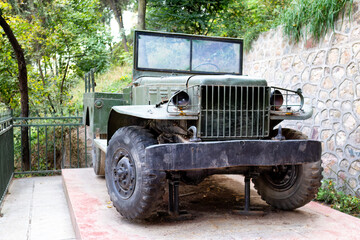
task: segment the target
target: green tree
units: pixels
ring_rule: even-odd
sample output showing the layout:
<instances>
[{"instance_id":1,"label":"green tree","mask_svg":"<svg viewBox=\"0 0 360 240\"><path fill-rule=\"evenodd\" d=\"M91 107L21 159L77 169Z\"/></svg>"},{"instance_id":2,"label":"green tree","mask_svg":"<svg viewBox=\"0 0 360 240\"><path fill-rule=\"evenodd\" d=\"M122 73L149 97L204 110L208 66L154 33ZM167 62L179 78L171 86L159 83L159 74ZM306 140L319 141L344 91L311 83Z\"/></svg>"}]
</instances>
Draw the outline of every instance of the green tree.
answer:
<instances>
[{"instance_id":1,"label":"green tree","mask_svg":"<svg viewBox=\"0 0 360 240\"><path fill-rule=\"evenodd\" d=\"M146 7L147 1L145 0L138 0L138 16L137 29L144 30L145 30L146 26L146 21L145 23L146 17Z\"/></svg>"},{"instance_id":2,"label":"green tree","mask_svg":"<svg viewBox=\"0 0 360 240\"><path fill-rule=\"evenodd\" d=\"M242 1L232 0L213 1L197 0L187 0L183 1L177 0L169 0L165 1L157 0L148 0L148 9L147 20L148 28L154 30L161 30L173 32L181 32L193 34L211 35L218 36L245 38L245 49L249 49L251 43L260 33L280 24L279 17L281 12L289 6L291 0L246 0Z\"/></svg>"},{"instance_id":3,"label":"green tree","mask_svg":"<svg viewBox=\"0 0 360 240\"><path fill-rule=\"evenodd\" d=\"M28 1L20 4L16 1L11 1L11 5L4 0L0 0L0 4L7 6L12 21L14 32L24 49L29 71L29 102L32 109L39 107L43 109L49 109L52 113L66 106L71 108L71 96L69 96L69 90L84 73L95 67L101 72L108 67L110 54L108 46L111 42L108 26L110 15L109 10L101 6L98 0L80 0L34 1ZM14 91L12 76L16 76L16 70L11 66L14 66L13 59L9 57L9 46L3 44L0 49L3 54L0 58L0 67L9 79L3 84L6 88L1 90L1 101L8 103L15 109L18 102L18 87ZM0 33L0 43L5 41Z\"/></svg>"},{"instance_id":4,"label":"green tree","mask_svg":"<svg viewBox=\"0 0 360 240\"><path fill-rule=\"evenodd\" d=\"M3 9L2 11L3 4L0 7L0 25L5 33L13 49L14 54L15 54L18 67L18 80L21 97L21 113L22 117L29 117L28 91L27 74L27 70L26 63L23 50L13 32L11 28L8 24L3 16ZM30 170L29 142L28 131L28 127L21 127L22 154L22 159L24 164L25 170Z\"/></svg>"},{"instance_id":5,"label":"green tree","mask_svg":"<svg viewBox=\"0 0 360 240\"><path fill-rule=\"evenodd\" d=\"M212 28L214 23L220 17L219 13L226 10L231 0L205 1L207 0L169 0L165 1L157 0L148 0L148 11L146 21L147 19L148 28L154 30L162 30L170 32L181 32L186 33L207 35Z\"/></svg>"},{"instance_id":6,"label":"green tree","mask_svg":"<svg viewBox=\"0 0 360 240\"><path fill-rule=\"evenodd\" d=\"M129 0L102 0L104 4L108 5L112 11L119 26L119 31L121 38L124 50L127 52L129 52L128 46L127 45L127 41L124 27L123 16L123 11L129 3Z\"/></svg>"},{"instance_id":7,"label":"green tree","mask_svg":"<svg viewBox=\"0 0 360 240\"><path fill-rule=\"evenodd\" d=\"M245 49L250 49L251 43L254 40L258 37L260 33L270 30L272 28L277 26L281 23L280 19L281 13L290 5L290 0L253 0L239 1L233 0L228 6L228 8L219 13L220 16L216 21L211 30L211 34L222 36L243 38L245 42Z\"/></svg>"}]
</instances>

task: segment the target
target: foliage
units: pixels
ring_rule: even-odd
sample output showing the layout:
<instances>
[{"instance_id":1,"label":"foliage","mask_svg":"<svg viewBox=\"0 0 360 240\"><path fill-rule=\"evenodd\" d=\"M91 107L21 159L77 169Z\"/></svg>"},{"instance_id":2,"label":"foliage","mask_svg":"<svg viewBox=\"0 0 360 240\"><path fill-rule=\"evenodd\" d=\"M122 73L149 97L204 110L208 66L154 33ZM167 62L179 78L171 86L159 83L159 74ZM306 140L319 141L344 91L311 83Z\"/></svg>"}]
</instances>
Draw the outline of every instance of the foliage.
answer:
<instances>
[{"instance_id":1,"label":"foliage","mask_svg":"<svg viewBox=\"0 0 360 240\"><path fill-rule=\"evenodd\" d=\"M129 86L131 83L132 77L131 79L132 64L133 63L129 64L125 62L121 65L113 65L105 72L95 74L95 78L96 86L95 91L100 92L121 93L124 88ZM83 95L85 87L84 81L80 81L77 85L72 88L70 94L74 97L70 101L70 105L75 109L83 109Z\"/></svg>"},{"instance_id":2,"label":"foliage","mask_svg":"<svg viewBox=\"0 0 360 240\"><path fill-rule=\"evenodd\" d=\"M96 74L95 79L97 84L96 89L96 91L102 92L119 93L126 87L130 85L132 79L131 76L132 64L125 64L121 66L119 66L113 65L109 70L109 71L103 74Z\"/></svg>"},{"instance_id":3,"label":"foliage","mask_svg":"<svg viewBox=\"0 0 360 240\"><path fill-rule=\"evenodd\" d=\"M24 49L28 66L28 79L30 99L30 108L42 108L54 112L69 106L70 95L69 90L85 72L94 67L103 72L109 65L109 45L111 41L108 28L105 24L110 16L107 10L100 5L98 0L86 0L82 1L74 0L34 1L23 2L0 0L0 8L13 30L18 40ZM15 58L10 45L0 29L0 100L15 110L19 105L19 90L17 82L17 70Z\"/></svg>"},{"instance_id":4,"label":"foliage","mask_svg":"<svg viewBox=\"0 0 360 240\"><path fill-rule=\"evenodd\" d=\"M148 4L147 25L149 29L160 30L164 30L170 32L177 32L206 35L210 30L214 21L219 17L218 13L226 10L231 0L210 1L204 0L186 0L182 1L178 0L170 0L166 1L154 0L149 0Z\"/></svg>"},{"instance_id":5,"label":"foliage","mask_svg":"<svg viewBox=\"0 0 360 240\"><path fill-rule=\"evenodd\" d=\"M321 201L322 201L331 205L331 207L342 212L353 215L354 216L360 217L360 200L359 198L355 196L347 195L340 191L337 191L334 184L331 180L325 180L327 181L323 181L323 183L317 195L316 200Z\"/></svg>"},{"instance_id":6,"label":"foliage","mask_svg":"<svg viewBox=\"0 0 360 240\"><path fill-rule=\"evenodd\" d=\"M178 32L228 37L237 37L244 38L245 42L245 49L249 49L252 41L256 39L260 33L266 31L280 23L279 18L280 13L289 5L290 0L254 0L238 1L234 0L218 1L209 1L197 0L179 1L175 0L169 1L161 1L153 0L149 2L149 9L147 17L147 22L150 29L157 30L161 30L173 32Z\"/></svg>"},{"instance_id":7,"label":"foliage","mask_svg":"<svg viewBox=\"0 0 360 240\"><path fill-rule=\"evenodd\" d=\"M352 4L354 0L321 0L317 1L311 0L295 0L291 5L283 14L282 16L284 27L284 31L292 40L298 41L303 35L305 38L308 33L317 40L324 36L329 29L334 30L335 23L341 12L344 18L345 8L349 3L351 9Z\"/></svg>"},{"instance_id":8,"label":"foliage","mask_svg":"<svg viewBox=\"0 0 360 240\"><path fill-rule=\"evenodd\" d=\"M240 1L232 0L214 1L192 0L183 1L175 0L166 1L154 0L148 2L148 12L147 19L148 27L153 30L161 30L173 32L178 32L229 37L239 37L244 39L246 51L250 49L251 42L257 38L259 34L279 25L284 24L284 32L294 40L297 41L303 36L310 34L318 41L329 29L334 29L337 18L341 15L343 18L348 6L350 12L353 0L297 0L293 1L287 0L250 0Z\"/></svg>"},{"instance_id":9,"label":"foliage","mask_svg":"<svg viewBox=\"0 0 360 240\"><path fill-rule=\"evenodd\" d=\"M244 38L245 49L249 51L252 41L256 40L260 33L267 31L281 23L279 17L281 12L286 9L290 2L289 0L248 0L246 1L233 1L229 4L228 9L220 14L221 16L214 26L213 33L220 36L239 37Z\"/></svg>"},{"instance_id":10,"label":"foliage","mask_svg":"<svg viewBox=\"0 0 360 240\"><path fill-rule=\"evenodd\" d=\"M131 45L129 48L129 52L125 51L123 45L120 43L116 43L113 47L111 53L110 61L111 65L116 66L131 65L133 61L133 50Z\"/></svg>"}]
</instances>

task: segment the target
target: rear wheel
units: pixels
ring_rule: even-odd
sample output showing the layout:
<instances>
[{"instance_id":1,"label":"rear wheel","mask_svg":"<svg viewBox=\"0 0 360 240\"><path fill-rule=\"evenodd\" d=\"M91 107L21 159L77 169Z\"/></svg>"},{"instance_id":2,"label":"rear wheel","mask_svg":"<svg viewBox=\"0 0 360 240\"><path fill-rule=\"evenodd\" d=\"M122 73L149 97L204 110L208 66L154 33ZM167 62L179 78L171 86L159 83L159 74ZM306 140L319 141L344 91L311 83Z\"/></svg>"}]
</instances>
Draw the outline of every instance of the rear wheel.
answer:
<instances>
[{"instance_id":1,"label":"rear wheel","mask_svg":"<svg viewBox=\"0 0 360 240\"><path fill-rule=\"evenodd\" d=\"M106 182L110 198L118 212L126 218L131 220L136 219L144 219L149 218L156 213L157 209L161 203L165 187L165 173L163 172L147 169L145 162L145 148L151 145L157 144L157 142L149 131L141 127L133 126L118 129L109 142L109 144L106 155L106 159L105 172Z\"/></svg>"},{"instance_id":2,"label":"rear wheel","mask_svg":"<svg viewBox=\"0 0 360 240\"><path fill-rule=\"evenodd\" d=\"M273 167L271 171L263 173L257 178L253 180L255 187L262 199L272 206L284 210L291 210L303 206L312 200L317 192L321 184L322 174L321 160L316 162L298 165L280 166ZM290 129L283 129L282 133L286 139L308 139L305 135L298 131Z\"/></svg>"}]
</instances>

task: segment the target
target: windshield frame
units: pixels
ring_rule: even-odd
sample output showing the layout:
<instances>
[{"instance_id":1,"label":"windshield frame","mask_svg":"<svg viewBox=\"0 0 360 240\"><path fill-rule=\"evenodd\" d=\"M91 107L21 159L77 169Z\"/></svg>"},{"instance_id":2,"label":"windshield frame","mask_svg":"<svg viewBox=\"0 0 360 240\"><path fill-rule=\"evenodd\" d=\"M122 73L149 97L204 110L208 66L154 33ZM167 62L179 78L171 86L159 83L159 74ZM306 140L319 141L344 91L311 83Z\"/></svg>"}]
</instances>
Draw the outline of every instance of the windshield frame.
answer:
<instances>
[{"instance_id":1,"label":"windshield frame","mask_svg":"<svg viewBox=\"0 0 360 240\"><path fill-rule=\"evenodd\" d=\"M212 37L195 35L170 33L158 32L139 30L135 30L134 37L134 70L139 71L161 72L168 73L176 73L193 74L218 75L222 74L243 75L243 40L234 38ZM190 70L163 69L159 68L153 68L139 67L139 60L138 58L139 54L138 50L139 42L139 36L144 36L148 36L161 37L178 38L183 39L190 40ZM212 41L217 42L232 43L239 44L239 52L240 50L239 57L240 57L239 62L239 73L229 72L214 72L194 70L192 69L193 41L195 40Z\"/></svg>"}]
</instances>

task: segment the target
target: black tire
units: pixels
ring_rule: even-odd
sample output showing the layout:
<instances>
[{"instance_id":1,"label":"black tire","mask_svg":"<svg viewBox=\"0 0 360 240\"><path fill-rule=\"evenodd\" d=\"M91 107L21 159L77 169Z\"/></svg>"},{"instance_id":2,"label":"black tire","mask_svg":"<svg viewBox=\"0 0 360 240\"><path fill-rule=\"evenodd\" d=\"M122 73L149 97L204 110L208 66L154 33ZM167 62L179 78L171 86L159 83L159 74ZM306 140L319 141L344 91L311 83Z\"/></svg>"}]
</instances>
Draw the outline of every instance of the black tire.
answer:
<instances>
[{"instance_id":1,"label":"black tire","mask_svg":"<svg viewBox=\"0 0 360 240\"><path fill-rule=\"evenodd\" d=\"M321 161L299 165L283 166L274 167L272 172L264 172L257 178L253 180L254 185L262 199L272 206L279 209L286 210L292 210L303 206L311 201L315 196L318 191L318 189L321 185L322 173ZM284 128L282 131L282 135L287 139L307 139L307 136L298 131Z\"/></svg>"},{"instance_id":2,"label":"black tire","mask_svg":"<svg viewBox=\"0 0 360 240\"><path fill-rule=\"evenodd\" d=\"M130 220L141 219L146 219L152 217L155 213L162 201L162 197L165 191L165 181L166 173L147 169L145 165L145 148L149 146L157 143L152 134L144 128L136 126L130 126L118 129L112 137L107 148L105 168L105 173L106 183L111 200L114 206L121 215Z\"/></svg>"}]
</instances>

